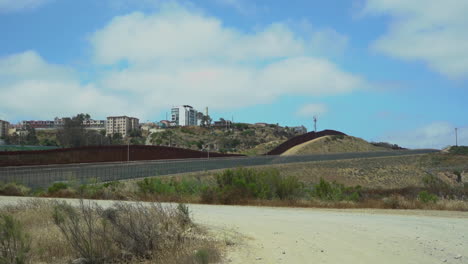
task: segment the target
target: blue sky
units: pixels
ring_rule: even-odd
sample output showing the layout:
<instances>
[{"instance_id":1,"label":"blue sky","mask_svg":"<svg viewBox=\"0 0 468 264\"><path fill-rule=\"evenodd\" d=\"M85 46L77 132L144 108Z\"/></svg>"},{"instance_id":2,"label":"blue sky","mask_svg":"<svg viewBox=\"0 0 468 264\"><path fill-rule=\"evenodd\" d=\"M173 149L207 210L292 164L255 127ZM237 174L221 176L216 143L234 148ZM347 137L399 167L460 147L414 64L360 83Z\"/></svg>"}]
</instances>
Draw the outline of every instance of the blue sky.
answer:
<instances>
[{"instance_id":1,"label":"blue sky","mask_svg":"<svg viewBox=\"0 0 468 264\"><path fill-rule=\"evenodd\" d=\"M209 106L213 118L225 117L240 122L266 122L289 126L304 125L311 130L313 114L319 116L318 128L339 130L351 135L374 141L388 141L409 147L444 147L454 142L454 127L460 127L459 142L468 145L468 33L468 2L463 0L440 1L436 0L393 1L379 0L324 1L220 0L181 1L163 0L0 0L0 118L14 123L22 120L45 119L85 112L96 118L124 114L137 116L143 121L163 120L172 105L190 104L199 109Z\"/></svg>"}]
</instances>

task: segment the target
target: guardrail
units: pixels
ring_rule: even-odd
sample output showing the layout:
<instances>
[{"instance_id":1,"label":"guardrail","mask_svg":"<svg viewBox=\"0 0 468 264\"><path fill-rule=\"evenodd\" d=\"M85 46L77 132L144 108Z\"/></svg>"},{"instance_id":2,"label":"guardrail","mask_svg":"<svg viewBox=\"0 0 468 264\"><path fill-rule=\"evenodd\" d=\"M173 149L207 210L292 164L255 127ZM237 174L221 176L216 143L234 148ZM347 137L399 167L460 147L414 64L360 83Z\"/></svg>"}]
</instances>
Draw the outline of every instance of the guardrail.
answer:
<instances>
[{"instance_id":1,"label":"guardrail","mask_svg":"<svg viewBox=\"0 0 468 264\"><path fill-rule=\"evenodd\" d=\"M0 181L5 183L10 182L16 182L35 189L40 188L46 188L55 182L66 181L74 181L80 183L87 183L92 179L102 182L122 180L167 175L174 174L241 167L316 161L339 160L345 159L368 158L424 154L438 152L438 150L424 149L422 150L414 150L374 152L321 154L290 156L268 156L246 157L236 157L201 159L165 160L128 162L124 163L94 163L62 165L29 166L13 167L4 167L0 168Z\"/></svg>"}]
</instances>

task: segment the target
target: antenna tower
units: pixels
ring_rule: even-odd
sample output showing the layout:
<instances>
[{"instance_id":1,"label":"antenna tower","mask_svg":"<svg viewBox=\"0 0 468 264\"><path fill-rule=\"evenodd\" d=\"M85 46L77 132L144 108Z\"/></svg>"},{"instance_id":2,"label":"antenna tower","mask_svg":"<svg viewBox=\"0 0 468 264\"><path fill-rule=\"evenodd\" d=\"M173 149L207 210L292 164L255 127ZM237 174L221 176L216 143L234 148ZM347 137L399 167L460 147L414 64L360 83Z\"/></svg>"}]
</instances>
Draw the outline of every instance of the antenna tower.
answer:
<instances>
[{"instance_id":1,"label":"antenna tower","mask_svg":"<svg viewBox=\"0 0 468 264\"><path fill-rule=\"evenodd\" d=\"M313 117L314 123L314 132L317 132L317 123L318 117L316 116Z\"/></svg>"}]
</instances>

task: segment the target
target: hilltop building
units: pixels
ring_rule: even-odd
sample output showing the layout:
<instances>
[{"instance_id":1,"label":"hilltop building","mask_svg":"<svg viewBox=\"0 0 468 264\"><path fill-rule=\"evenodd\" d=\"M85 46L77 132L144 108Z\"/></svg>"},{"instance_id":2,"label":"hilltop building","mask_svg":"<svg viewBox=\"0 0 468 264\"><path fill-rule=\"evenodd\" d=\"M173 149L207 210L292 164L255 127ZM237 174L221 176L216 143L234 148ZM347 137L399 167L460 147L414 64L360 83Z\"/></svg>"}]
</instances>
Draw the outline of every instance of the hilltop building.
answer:
<instances>
[{"instance_id":1,"label":"hilltop building","mask_svg":"<svg viewBox=\"0 0 468 264\"><path fill-rule=\"evenodd\" d=\"M192 106L188 105L184 105L182 106L177 106L172 108L171 111L171 116L172 118L171 122L176 126L196 126L197 124L197 112Z\"/></svg>"},{"instance_id":2,"label":"hilltop building","mask_svg":"<svg viewBox=\"0 0 468 264\"><path fill-rule=\"evenodd\" d=\"M171 121L167 120L162 120L156 124L158 126L156 127L163 128L167 128L171 127L173 123Z\"/></svg>"},{"instance_id":3,"label":"hilltop building","mask_svg":"<svg viewBox=\"0 0 468 264\"><path fill-rule=\"evenodd\" d=\"M21 128L26 129L24 128L29 127L40 130L58 129L64 126L64 118L60 118L56 117L53 121L49 120L38 120L22 121L21 124ZM86 129L90 129L99 130L106 129L106 120L95 120L91 119L89 120L85 120L84 119L83 124Z\"/></svg>"},{"instance_id":4,"label":"hilltop building","mask_svg":"<svg viewBox=\"0 0 468 264\"><path fill-rule=\"evenodd\" d=\"M55 125L54 121L46 120L32 120L28 121L23 121L21 122L21 126L24 130L27 126L28 127L36 129L55 129Z\"/></svg>"},{"instance_id":5,"label":"hilltop building","mask_svg":"<svg viewBox=\"0 0 468 264\"><path fill-rule=\"evenodd\" d=\"M113 116L111 117L107 117L106 130L106 135L113 135L118 133L122 135L122 137L124 137L128 136L130 131L139 129L139 119L137 118L125 116Z\"/></svg>"},{"instance_id":6,"label":"hilltop building","mask_svg":"<svg viewBox=\"0 0 468 264\"><path fill-rule=\"evenodd\" d=\"M295 132L299 134L303 134L307 133L307 128L303 126L297 126L295 127L291 127L291 129Z\"/></svg>"},{"instance_id":7,"label":"hilltop building","mask_svg":"<svg viewBox=\"0 0 468 264\"><path fill-rule=\"evenodd\" d=\"M7 136L9 131L10 123L6 121L0 120L0 138L6 137Z\"/></svg>"},{"instance_id":8,"label":"hilltop building","mask_svg":"<svg viewBox=\"0 0 468 264\"><path fill-rule=\"evenodd\" d=\"M221 117L219 121L215 121L213 125L213 127L220 128L231 128L233 123L231 122L233 121L222 119L224 118L222 118Z\"/></svg>"},{"instance_id":9,"label":"hilltop building","mask_svg":"<svg viewBox=\"0 0 468 264\"><path fill-rule=\"evenodd\" d=\"M102 130L106 129L106 120L96 120L90 119L88 120L84 120L83 123L85 129L98 130ZM64 118L57 118L57 116L54 120L54 128L58 129L59 128L63 127L64 123L65 123Z\"/></svg>"}]
</instances>

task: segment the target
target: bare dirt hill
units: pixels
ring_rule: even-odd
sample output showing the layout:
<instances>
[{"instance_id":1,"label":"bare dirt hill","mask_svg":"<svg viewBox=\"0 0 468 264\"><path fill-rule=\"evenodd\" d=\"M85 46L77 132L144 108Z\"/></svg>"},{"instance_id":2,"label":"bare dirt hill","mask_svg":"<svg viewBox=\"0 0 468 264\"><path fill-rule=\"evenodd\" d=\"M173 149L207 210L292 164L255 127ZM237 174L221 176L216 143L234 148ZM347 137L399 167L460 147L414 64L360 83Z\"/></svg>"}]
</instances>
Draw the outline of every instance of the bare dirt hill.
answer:
<instances>
[{"instance_id":1,"label":"bare dirt hill","mask_svg":"<svg viewBox=\"0 0 468 264\"><path fill-rule=\"evenodd\" d=\"M383 151L388 150L388 149L382 147L378 147L373 145L362 139L350 136L340 135L335 135L333 136L326 136L314 139L301 144L295 146L289 149L281 155L287 156L288 155L303 155L310 154L331 153L358 152Z\"/></svg>"}]
</instances>

